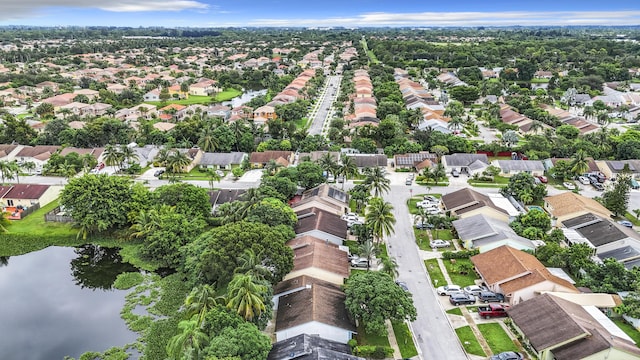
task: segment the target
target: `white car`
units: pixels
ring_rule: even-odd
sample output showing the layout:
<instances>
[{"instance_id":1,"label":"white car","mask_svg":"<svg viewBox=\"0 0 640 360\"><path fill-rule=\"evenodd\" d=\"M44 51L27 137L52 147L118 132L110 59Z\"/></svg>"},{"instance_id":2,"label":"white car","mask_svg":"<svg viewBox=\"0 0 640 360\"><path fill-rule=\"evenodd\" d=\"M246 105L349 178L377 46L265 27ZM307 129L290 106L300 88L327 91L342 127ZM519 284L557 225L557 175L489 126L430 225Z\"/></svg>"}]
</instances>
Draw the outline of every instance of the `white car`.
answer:
<instances>
[{"instance_id":1,"label":"white car","mask_svg":"<svg viewBox=\"0 0 640 360\"><path fill-rule=\"evenodd\" d=\"M563 186L569 190L574 190L576 187L574 183L569 182L565 182L564 181Z\"/></svg>"},{"instance_id":2,"label":"white car","mask_svg":"<svg viewBox=\"0 0 640 360\"><path fill-rule=\"evenodd\" d=\"M462 288L461 287L457 285L449 284L449 285L438 287L436 290L437 293L442 296L448 295L450 296L451 294L463 292Z\"/></svg>"},{"instance_id":3,"label":"white car","mask_svg":"<svg viewBox=\"0 0 640 360\"><path fill-rule=\"evenodd\" d=\"M439 207L439 203L432 202L427 200L423 200L416 203L416 205L419 209L420 207L424 208L437 208Z\"/></svg>"},{"instance_id":4,"label":"white car","mask_svg":"<svg viewBox=\"0 0 640 360\"><path fill-rule=\"evenodd\" d=\"M347 213L341 216L342 220L349 221L358 221L359 219L358 215L354 213Z\"/></svg>"},{"instance_id":5,"label":"white car","mask_svg":"<svg viewBox=\"0 0 640 360\"><path fill-rule=\"evenodd\" d=\"M430 244L431 248L434 248L449 247L451 242L443 240L439 239L435 239L431 241L430 240Z\"/></svg>"},{"instance_id":6,"label":"white car","mask_svg":"<svg viewBox=\"0 0 640 360\"><path fill-rule=\"evenodd\" d=\"M471 285L466 287L462 290L468 294L475 295L473 296L478 296L481 292L486 291L486 289L482 287L475 285Z\"/></svg>"},{"instance_id":7,"label":"white car","mask_svg":"<svg viewBox=\"0 0 640 360\"><path fill-rule=\"evenodd\" d=\"M577 179L584 185L588 185L590 184L590 180L586 177L585 176L581 176Z\"/></svg>"}]
</instances>

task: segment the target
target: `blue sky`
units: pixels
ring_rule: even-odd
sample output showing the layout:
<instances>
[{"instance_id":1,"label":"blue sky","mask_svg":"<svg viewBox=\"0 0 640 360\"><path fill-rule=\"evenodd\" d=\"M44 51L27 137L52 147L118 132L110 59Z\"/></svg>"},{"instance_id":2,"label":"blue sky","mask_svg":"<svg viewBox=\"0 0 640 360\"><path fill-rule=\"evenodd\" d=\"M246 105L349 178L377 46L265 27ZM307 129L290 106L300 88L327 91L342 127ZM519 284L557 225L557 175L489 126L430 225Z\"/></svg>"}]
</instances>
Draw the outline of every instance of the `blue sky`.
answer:
<instances>
[{"instance_id":1,"label":"blue sky","mask_svg":"<svg viewBox=\"0 0 640 360\"><path fill-rule=\"evenodd\" d=\"M504 0L491 1L465 0L452 1L390 0L334 0L312 1L276 0L42 0L0 0L0 25L69 25L194 27L243 26L335 26L354 27L377 26L428 26L533 25L640 25L640 5L634 1L609 2L605 1L545 0L534 1Z\"/></svg>"}]
</instances>

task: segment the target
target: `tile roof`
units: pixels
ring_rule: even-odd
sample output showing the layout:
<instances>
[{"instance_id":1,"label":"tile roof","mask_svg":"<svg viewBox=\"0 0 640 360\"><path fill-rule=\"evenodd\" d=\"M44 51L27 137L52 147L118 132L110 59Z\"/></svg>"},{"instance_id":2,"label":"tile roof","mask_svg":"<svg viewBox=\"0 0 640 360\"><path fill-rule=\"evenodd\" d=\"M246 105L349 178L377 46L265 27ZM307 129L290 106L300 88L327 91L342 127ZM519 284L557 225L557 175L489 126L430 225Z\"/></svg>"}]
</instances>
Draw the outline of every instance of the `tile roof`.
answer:
<instances>
[{"instance_id":1,"label":"tile roof","mask_svg":"<svg viewBox=\"0 0 640 360\"><path fill-rule=\"evenodd\" d=\"M292 155L292 151L266 151L262 152L252 152L250 156L250 163L266 163L272 160L277 160L280 158L284 159L288 161Z\"/></svg>"},{"instance_id":2,"label":"tile roof","mask_svg":"<svg viewBox=\"0 0 640 360\"><path fill-rule=\"evenodd\" d=\"M24 184L13 184L6 192L2 198L9 199L16 199L31 200L38 199L49 189L50 185Z\"/></svg>"}]
</instances>

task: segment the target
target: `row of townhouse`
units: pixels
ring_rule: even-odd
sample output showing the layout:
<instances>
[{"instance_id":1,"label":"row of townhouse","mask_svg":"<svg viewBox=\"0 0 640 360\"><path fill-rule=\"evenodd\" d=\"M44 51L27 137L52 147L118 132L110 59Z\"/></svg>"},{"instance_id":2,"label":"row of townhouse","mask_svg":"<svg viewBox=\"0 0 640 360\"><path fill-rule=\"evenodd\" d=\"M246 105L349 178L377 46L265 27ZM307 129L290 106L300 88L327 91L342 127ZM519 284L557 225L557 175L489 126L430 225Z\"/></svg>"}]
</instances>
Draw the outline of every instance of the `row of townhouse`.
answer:
<instances>
[{"instance_id":1,"label":"row of townhouse","mask_svg":"<svg viewBox=\"0 0 640 360\"><path fill-rule=\"evenodd\" d=\"M353 84L354 82L354 93L348 98L353 104L353 112L344 118L349 121L349 127L352 128L362 126L367 124L377 126L379 122L377 115L377 104L374 95L372 82L367 71L362 69L354 70ZM344 113L348 113L350 109L347 106L347 111Z\"/></svg>"},{"instance_id":2,"label":"row of townhouse","mask_svg":"<svg viewBox=\"0 0 640 360\"><path fill-rule=\"evenodd\" d=\"M277 116L275 110L275 106L292 103L299 99L305 98L304 88L306 87L308 81L315 76L315 71L312 69L307 69L299 75L267 104L263 106L256 108L253 113L253 121L263 126L268 120L274 120Z\"/></svg>"},{"instance_id":3,"label":"row of townhouse","mask_svg":"<svg viewBox=\"0 0 640 360\"><path fill-rule=\"evenodd\" d=\"M421 84L410 79L407 71L403 69L397 68L394 71L394 78L402 94L406 108L411 110L418 109L422 112L423 117L422 121L418 124L418 129L423 130L430 127L433 130L448 134L452 132L448 127L448 118L444 117L445 107L437 101L434 98Z\"/></svg>"}]
</instances>

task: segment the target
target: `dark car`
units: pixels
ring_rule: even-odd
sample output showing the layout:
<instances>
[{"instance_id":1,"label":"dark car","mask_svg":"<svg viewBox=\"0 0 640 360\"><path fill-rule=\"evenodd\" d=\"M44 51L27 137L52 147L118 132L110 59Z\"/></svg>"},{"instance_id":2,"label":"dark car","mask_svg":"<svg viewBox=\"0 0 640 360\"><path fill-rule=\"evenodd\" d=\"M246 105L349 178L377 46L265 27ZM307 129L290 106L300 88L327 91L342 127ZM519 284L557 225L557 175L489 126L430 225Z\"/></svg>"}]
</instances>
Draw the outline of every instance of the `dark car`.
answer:
<instances>
[{"instance_id":1,"label":"dark car","mask_svg":"<svg viewBox=\"0 0 640 360\"><path fill-rule=\"evenodd\" d=\"M524 359L522 355L518 353L510 351L509 352L505 352L495 355L491 356L490 360L520 360Z\"/></svg>"},{"instance_id":2,"label":"dark car","mask_svg":"<svg viewBox=\"0 0 640 360\"><path fill-rule=\"evenodd\" d=\"M158 177L162 175L165 171L166 170L159 169L161 170L157 170L154 174L155 177Z\"/></svg>"},{"instance_id":3,"label":"dark car","mask_svg":"<svg viewBox=\"0 0 640 360\"><path fill-rule=\"evenodd\" d=\"M406 283L401 281L396 281L396 284L405 291L409 292L409 289Z\"/></svg>"},{"instance_id":4,"label":"dark car","mask_svg":"<svg viewBox=\"0 0 640 360\"><path fill-rule=\"evenodd\" d=\"M504 302L504 295L499 293L495 293L490 291L483 291L478 294L478 300L485 303L494 302Z\"/></svg>"},{"instance_id":5,"label":"dark car","mask_svg":"<svg viewBox=\"0 0 640 360\"><path fill-rule=\"evenodd\" d=\"M592 186L598 191L604 191L604 186L601 184L597 182L593 183L592 182Z\"/></svg>"},{"instance_id":6,"label":"dark car","mask_svg":"<svg viewBox=\"0 0 640 360\"><path fill-rule=\"evenodd\" d=\"M457 306L461 304L475 304L476 300L474 296L473 295L462 292L458 293L455 293L451 295L449 299L450 303Z\"/></svg>"}]
</instances>

